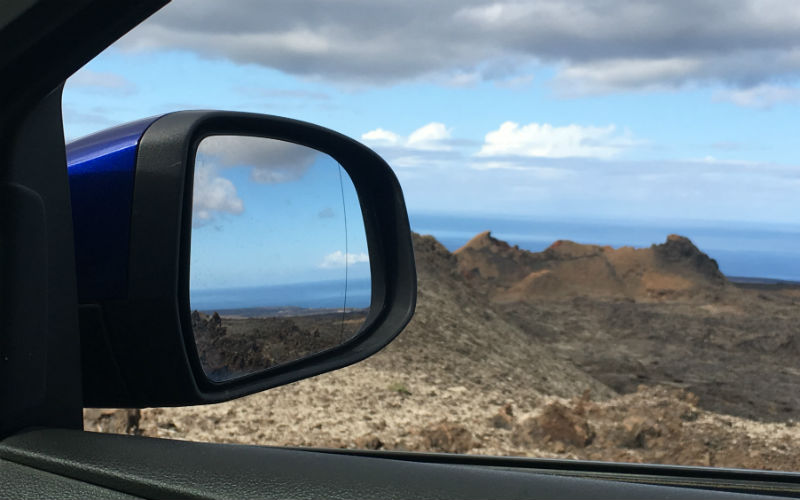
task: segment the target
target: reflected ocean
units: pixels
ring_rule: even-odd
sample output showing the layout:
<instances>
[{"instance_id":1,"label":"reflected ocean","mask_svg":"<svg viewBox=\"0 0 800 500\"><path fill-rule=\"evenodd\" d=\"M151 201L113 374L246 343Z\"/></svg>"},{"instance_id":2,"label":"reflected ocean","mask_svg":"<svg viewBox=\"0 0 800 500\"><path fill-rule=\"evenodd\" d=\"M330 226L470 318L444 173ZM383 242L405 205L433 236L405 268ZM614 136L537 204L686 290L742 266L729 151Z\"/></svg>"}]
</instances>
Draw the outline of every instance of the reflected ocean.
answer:
<instances>
[{"instance_id":1,"label":"reflected ocean","mask_svg":"<svg viewBox=\"0 0 800 500\"><path fill-rule=\"evenodd\" d=\"M191 308L209 312L217 310L257 308L297 307L307 309L342 309L345 304L345 296L342 281L335 280L255 287L246 287L219 289L191 290ZM346 309L365 308L369 306L371 297L371 283L369 279L349 280L347 288Z\"/></svg>"}]
</instances>

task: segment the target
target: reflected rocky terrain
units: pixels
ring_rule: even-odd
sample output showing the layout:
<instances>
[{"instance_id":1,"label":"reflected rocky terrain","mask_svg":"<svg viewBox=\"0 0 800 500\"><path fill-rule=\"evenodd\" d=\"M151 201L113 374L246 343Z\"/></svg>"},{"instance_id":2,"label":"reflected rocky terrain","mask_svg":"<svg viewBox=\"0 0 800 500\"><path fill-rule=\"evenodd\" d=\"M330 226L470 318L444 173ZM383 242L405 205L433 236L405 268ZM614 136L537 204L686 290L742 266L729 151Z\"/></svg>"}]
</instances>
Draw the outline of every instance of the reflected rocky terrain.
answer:
<instances>
[{"instance_id":1,"label":"reflected rocky terrain","mask_svg":"<svg viewBox=\"0 0 800 500\"><path fill-rule=\"evenodd\" d=\"M211 315L194 310L191 315L192 326L201 363L208 377L213 380L228 380L264 370L268 368L303 358L338 346L356 334L368 313L367 309L344 312L332 310L311 310L296 308L285 308L280 311L280 316L258 316L266 311L259 309L244 309L224 311L222 315L215 311Z\"/></svg>"}]
</instances>

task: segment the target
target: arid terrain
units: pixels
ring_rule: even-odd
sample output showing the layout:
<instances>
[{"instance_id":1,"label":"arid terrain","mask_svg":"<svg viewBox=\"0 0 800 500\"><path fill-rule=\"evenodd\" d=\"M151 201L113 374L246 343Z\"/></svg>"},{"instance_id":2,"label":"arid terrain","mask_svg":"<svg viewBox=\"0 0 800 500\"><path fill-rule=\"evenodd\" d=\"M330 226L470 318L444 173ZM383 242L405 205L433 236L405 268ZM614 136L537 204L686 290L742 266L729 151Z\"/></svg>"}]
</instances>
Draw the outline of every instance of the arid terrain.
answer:
<instances>
[{"instance_id":1,"label":"arid terrain","mask_svg":"<svg viewBox=\"0 0 800 500\"><path fill-rule=\"evenodd\" d=\"M244 315L258 311L244 309L232 314L214 312L210 315L197 311L191 313L192 327L199 358L205 372L210 379L217 381L230 380L312 355L337 346L354 335L366 317L367 310L346 311L306 310L295 308L279 314L261 317Z\"/></svg>"},{"instance_id":2,"label":"arid terrain","mask_svg":"<svg viewBox=\"0 0 800 500\"><path fill-rule=\"evenodd\" d=\"M663 243L644 249L600 247L559 240L543 252L528 252L495 239L486 231L452 254L430 236L414 236L419 282L417 313L405 331L383 351L357 365L228 403L199 407L130 410L85 410L87 430L134 433L170 438L274 445L412 450L792 470L800 470L800 424L800 399L795 388L800 387L800 288L789 286L749 286L733 284L721 274L715 262L685 238L672 235Z\"/></svg>"}]
</instances>

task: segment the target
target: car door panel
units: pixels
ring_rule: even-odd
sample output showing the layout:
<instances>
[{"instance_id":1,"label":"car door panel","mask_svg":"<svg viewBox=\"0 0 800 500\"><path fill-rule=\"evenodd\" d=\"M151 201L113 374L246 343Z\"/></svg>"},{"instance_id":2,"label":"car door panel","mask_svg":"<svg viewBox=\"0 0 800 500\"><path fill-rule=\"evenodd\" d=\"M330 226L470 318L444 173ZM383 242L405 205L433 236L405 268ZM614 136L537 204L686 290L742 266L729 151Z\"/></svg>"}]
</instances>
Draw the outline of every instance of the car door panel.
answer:
<instances>
[{"instance_id":1,"label":"car door panel","mask_svg":"<svg viewBox=\"0 0 800 500\"><path fill-rule=\"evenodd\" d=\"M43 498L57 498L67 500L93 498L101 498L125 500L139 498L131 495L78 480L55 474L9 461L0 459L0 498L32 499Z\"/></svg>"}]
</instances>

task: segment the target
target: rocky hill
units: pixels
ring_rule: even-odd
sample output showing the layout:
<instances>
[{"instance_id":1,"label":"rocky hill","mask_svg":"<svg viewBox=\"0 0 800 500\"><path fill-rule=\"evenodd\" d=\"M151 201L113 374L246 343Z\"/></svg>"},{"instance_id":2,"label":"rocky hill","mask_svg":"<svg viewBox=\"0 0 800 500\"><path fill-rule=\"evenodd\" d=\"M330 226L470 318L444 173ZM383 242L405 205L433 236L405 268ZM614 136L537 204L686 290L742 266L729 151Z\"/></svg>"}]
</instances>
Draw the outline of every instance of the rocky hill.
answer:
<instances>
[{"instance_id":1,"label":"rocky hill","mask_svg":"<svg viewBox=\"0 0 800 500\"><path fill-rule=\"evenodd\" d=\"M665 384L690 390L699 396L700 405L708 410L763 420L783 420L800 412L800 398L794 397L793 385L800 383L800 373L775 367L793 365L800 355L800 311L797 307L797 290L769 289L750 290L735 286L724 277L716 262L683 236L669 235L664 243L641 249L580 244L560 239L542 252L529 252L503 242L484 231L454 253L459 272L500 316L525 331L533 342L544 345L619 393L633 392L641 384Z\"/></svg>"},{"instance_id":2,"label":"rocky hill","mask_svg":"<svg viewBox=\"0 0 800 500\"><path fill-rule=\"evenodd\" d=\"M611 247L576 243L571 241L559 240L542 252L529 252L495 238L487 231L476 236L455 253L460 273L471 280L485 283L491 300L497 303L535 302L579 296L634 299L639 301L683 299L720 294L728 284L715 261L702 252L687 238L676 235L668 236L666 242L643 249L624 247L617 249Z\"/></svg>"},{"instance_id":3,"label":"rocky hill","mask_svg":"<svg viewBox=\"0 0 800 500\"><path fill-rule=\"evenodd\" d=\"M570 360L557 358L551 348L538 342L532 342L527 332L500 315L488 305L479 289L473 287L458 271L458 262L455 256L431 236L413 236L418 277L418 300L414 318L403 332L382 354L381 366L391 369L430 374L427 378L438 383L467 386L471 391L492 383L502 391L521 386L533 394L550 394L567 397L579 395L587 390L603 398L613 393L606 386L575 367ZM431 363L440 363L440 369L430 370Z\"/></svg>"}]
</instances>

